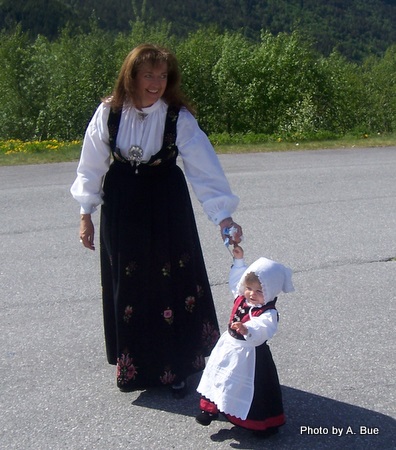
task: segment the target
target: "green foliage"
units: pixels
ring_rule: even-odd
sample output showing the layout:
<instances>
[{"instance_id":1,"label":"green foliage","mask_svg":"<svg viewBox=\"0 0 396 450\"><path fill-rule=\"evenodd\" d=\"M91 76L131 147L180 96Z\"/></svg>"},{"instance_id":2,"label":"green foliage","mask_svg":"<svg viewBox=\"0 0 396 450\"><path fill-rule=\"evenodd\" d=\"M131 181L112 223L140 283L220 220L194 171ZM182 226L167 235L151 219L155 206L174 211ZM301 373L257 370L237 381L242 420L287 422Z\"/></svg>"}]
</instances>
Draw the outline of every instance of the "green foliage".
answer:
<instances>
[{"instance_id":1,"label":"green foliage","mask_svg":"<svg viewBox=\"0 0 396 450\"><path fill-rule=\"evenodd\" d=\"M0 87L3 97L3 107L0 111L1 129L1 135L17 137L24 139L31 137L35 133L37 117L41 108L47 97L48 71L46 65L46 58L48 54L48 48L46 39L39 36L35 43L31 44L26 34L21 31L20 27L16 27L15 34L9 35L3 32L0 37L0 58L2 62L0 70Z\"/></svg>"},{"instance_id":2,"label":"green foliage","mask_svg":"<svg viewBox=\"0 0 396 450\"><path fill-rule=\"evenodd\" d=\"M261 131L271 134L281 131L288 133L300 131L302 119L304 124L309 123L311 128L315 126L315 105L311 104L317 89L316 62L313 51L303 41L296 32L289 35L282 33L275 37L269 33L264 33L260 44L252 55L252 70L256 74L247 87L250 107L254 115L255 131L260 131L260 126L264 127ZM312 113L306 116L310 108ZM300 108L304 106L304 111Z\"/></svg>"},{"instance_id":3,"label":"green foliage","mask_svg":"<svg viewBox=\"0 0 396 450\"><path fill-rule=\"evenodd\" d=\"M238 33L231 34L227 32L224 37L221 55L214 67L214 76L215 86L219 93L219 114L217 120L217 131L225 130L229 133L237 132L241 132L249 128L252 119L249 115L250 111L245 102L247 85L251 79L252 75L252 61L250 57L252 51L252 47L242 35Z\"/></svg>"},{"instance_id":4,"label":"green foliage","mask_svg":"<svg viewBox=\"0 0 396 450\"><path fill-rule=\"evenodd\" d=\"M317 50L326 57L336 50L350 60L361 62L369 55L383 55L387 48L396 42L396 5L394 0L318 0L314 1L300 0L173 0L168 2L160 0L0 0L0 29L12 29L17 23L21 24L23 30L34 40L39 33L51 40L57 39L61 30L69 23L76 30L81 29L88 33L90 29L90 18L95 17L99 26L103 31L116 34L129 32L131 23L142 21L153 25L164 21L172 26L172 32L179 38L184 38L201 27L218 26L221 33L241 31L243 35L258 42L263 29L275 35L299 30L309 35Z\"/></svg>"},{"instance_id":5,"label":"green foliage","mask_svg":"<svg viewBox=\"0 0 396 450\"><path fill-rule=\"evenodd\" d=\"M66 28L58 41L52 43L51 62L47 105L42 112L41 120L45 136L50 136L54 138L71 140L80 137L83 133L91 116L102 97L109 93L116 73L113 60L114 48L114 43L108 34L101 32L93 22L92 31L88 34L72 35Z\"/></svg>"},{"instance_id":6,"label":"green foliage","mask_svg":"<svg viewBox=\"0 0 396 450\"><path fill-rule=\"evenodd\" d=\"M69 6L64 4L62 0L2 0L0 3L0 29L13 29L16 25L20 25L21 29L28 34L29 37L34 40L39 34L50 39L55 38L60 30L69 22L75 22L76 15Z\"/></svg>"},{"instance_id":7,"label":"green foliage","mask_svg":"<svg viewBox=\"0 0 396 450\"><path fill-rule=\"evenodd\" d=\"M362 82L364 86L364 108L362 122L369 124L368 129L388 132L396 129L396 44L388 49L383 58L370 57L365 63L362 70Z\"/></svg>"},{"instance_id":8,"label":"green foliage","mask_svg":"<svg viewBox=\"0 0 396 450\"><path fill-rule=\"evenodd\" d=\"M221 53L223 37L215 28L209 28L207 29L201 29L196 32L191 34L177 45L176 51L182 72L182 83L183 89L187 92L190 99L198 108L198 112L197 117L203 129L208 133L212 132L215 127L216 130L216 121L218 117L220 108L219 99L219 92L216 88L213 73L213 69L220 57Z\"/></svg>"},{"instance_id":9,"label":"green foliage","mask_svg":"<svg viewBox=\"0 0 396 450\"><path fill-rule=\"evenodd\" d=\"M0 88L3 95L3 107L0 111L0 139L43 140L51 139L74 140L82 137L88 122L102 98L111 93L120 66L127 53L136 45L144 41L164 45L174 50L178 57L182 71L183 88L198 110L197 117L203 129L218 139L247 139L251 142L260 139L302 140L354 133L394 132L396 127L396 46L390 47L383 57L373 56L366 58L363 64L353 63L336 51L326 57L318 53L308 38L299 32L272 34L263 30L260 41L252 41L242 32L221 32L217 27L202 28L181 40L171 34L171 24L161 22L154 26L140 19L130 25L130 31L115 36L100 29L96 21L92 19L89 32L77 32L68 27L64 28L59 38L51 42L40 35L32 42L19 26L11 32L0 32Z\"/></svg>"},{"instance_id":10,"label":"green foliage","mask_svg":"<svg viewBox=\"0 0 396 450\"><path fill-rule=\"evenodd\" d=\"M361 69L356 65L349 62L337 52L333 52L328 58L321 58L320 68L324 76L325 81L321 86L321 93L322 109L321 113L323 118L322 127L343 134L355 128L357 124L361 123L362 102L365 94L363 88L361 77Z\"/></svg>"},{"instance_id":11,"label":"green foliage","mask_svg":"<svg viewBox=\"0 0 396 450\"><path fill-rule=\"evenodd\" d=\"M61 162L77 160L79 158L81 150L81 141L65 142L60 142L56 140L29 141L13 140L8 140L4 141L0 140L0 166L8 165L27 164L36 164L56 162Z\"/></svg>"}]
</instances>

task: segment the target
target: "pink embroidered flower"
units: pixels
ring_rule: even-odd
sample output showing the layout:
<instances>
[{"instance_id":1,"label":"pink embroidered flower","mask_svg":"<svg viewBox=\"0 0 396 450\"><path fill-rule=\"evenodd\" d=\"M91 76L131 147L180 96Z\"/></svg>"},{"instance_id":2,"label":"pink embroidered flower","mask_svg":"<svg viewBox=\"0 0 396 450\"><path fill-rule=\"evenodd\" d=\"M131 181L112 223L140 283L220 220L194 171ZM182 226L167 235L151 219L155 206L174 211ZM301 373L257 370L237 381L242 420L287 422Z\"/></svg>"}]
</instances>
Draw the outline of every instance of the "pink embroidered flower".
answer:
<instances>
[{"instance_id":1,"label":"pink embroidered flower","mask_svg":"<svg viewBox=\"0 0 396 450\"><path fill-rule=\"evenodd\" d=\"M185 266L189 261L190 260L190 256L186 253L182 255L180 260L179 261L179 265L181 268L185 267Z\"/></svg>"},{"instance_id":2,"label":"pink embroidered flower","mask_svg":"<svg viewBox=\"0 0 396 450\"><path fill-rule=\"evenodd\" d=\"M197 286L197 296L198 298L202 298L204 294L204 291L202 286L198 285Z\"/></svg>"},{"instance_id":3,"label":"pink embroidered flower","mask_svg":"<svg viewBox=\"0 0 396 450\"><path fill-rule=\"evenodd\" d=\"M160 376L160 380L164 385L171 384L172 384L176 377L176 375L174 374L172 374L171 370L165 370L164 373L164 375Z\"/></svg>"},{"instance_id":4,"label":"pink embroidered flower","mask_svg":"<svg viewBox=\"0 0 396 450\"><path fill-rule=\"evenodd\" d=\"M220 336L218 331L211 323L207 322L203 324L202 335L203 346L209 349L212 349L216 343L219 337Z\"/></svg>"},{"instance_id":5,"label":"pink embroidered flower","mask_svg":"<svg viewBox=\"0 0 396 450\"><path fill-rule=\"evenodd\" d=\"M137 267L137 263L133 261L131 261L127 266L125 269L126 276L131 277L133 273L136 269Z\"/></svg>"},{"instance_id":6,"label":"pink embroidered flower","mask_svg":"<svg viewBox=\"0 0 396 450\"><path fill-rule=\"evenodd\" d=\"M122 385L128 383L130 380L135 378L137 373L136 367L133 364L133 358L131 358L129 354L122 354L120 358L117 359L117 378L118 382Z\"/></svg>"},{"instance_id":7,"label":"pink embroidered flower","mask_svg":"<svg viewBox=\"0 0 396 450\"><path fill-rule=\"evenodd\" d=\"M170 276L171 269L171 265L169 261L168 263L166 263L162 269L162 272L164 276Z\"/></svg>"},{"instance_id":8,"label":"pink embroidered flower","mask_svg":"<svg viewBox=\"0 0 396 450\"><path fill-rule=\"evenodd\" d=\"M132 306L130 306L128 305L125 309L123 318L126 323L130 323L129 322L132 316L133 310Z\"/></svg>"},{"instance_id":9,"label":"pink embroidered flower","mask_svg":"<svg viewBox=\"0 0 396 450\"><path fill-rule=\"evenodd\" d=\"M164 318L168 323L168 324L172 324L174 319L173 312L171 309L166 309L162 314Z\"/></svg>"},{"instance_id":10,"label":"pink embroidered flower","mask_svg":"<svg viewBox=\"0 0 396 450\"><path fill-rule=\"evenodd\" d=\"M195 304L195 297L191 296L190 296L186 298L185 303L185 308L188 312L192 312L194 308Z\"/></svg>"}]
</instances>

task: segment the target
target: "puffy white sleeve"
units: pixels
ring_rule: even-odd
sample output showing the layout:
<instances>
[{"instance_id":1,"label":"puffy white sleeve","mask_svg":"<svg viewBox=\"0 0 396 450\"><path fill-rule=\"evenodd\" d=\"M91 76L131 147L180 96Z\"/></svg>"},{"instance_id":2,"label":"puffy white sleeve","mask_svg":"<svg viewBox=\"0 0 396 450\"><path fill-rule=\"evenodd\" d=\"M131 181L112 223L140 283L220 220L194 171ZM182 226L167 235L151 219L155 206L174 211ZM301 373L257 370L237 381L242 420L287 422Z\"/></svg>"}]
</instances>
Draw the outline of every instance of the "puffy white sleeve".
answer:
<instances>
[{"instance_id":1,"label":"puffy white sleeve","mask_svg":"<svg viewBox=\"0 0 396 450\"><path fill-rule=\"evenodd\" d=\"M70 190L73 197L79 202L81 208L80 213L91 213L95 211L97 206L102 204L102 197L103 193L102 188L103 178L109 168L111 151L110 151L107 121L110 109L109 106L102 103L98 108L92 118L87 128L83 142L81 155L77 170L77 176Z\"/></svg>"},{"instance_id":2,"label":"puffy white sleeve","mask_svg":"<svg viewBox=\"0 0 396 450\"><path fill-rule=\"evenodd\" d=\"M240 259L234 259L233 265L231 267L229 274L229 287L233 296L234 300L238 295L240 295L237 291L237 286L242 276L246 270L247 266L244 259Z\"/></svg>"},{"instance_id":3,"label":"puffy white sleeve","mask_svg":"<svg viewBox=\"0 0 396 450\"><path fill-rule=\"evenodd\" d=\"M183 108L180 112L177 127L177 138L176 143L183 161L184 169L187 178L197 198L202 205L204 211L212 222L217 225L224 219L231 216L237 208L240 199L232 193L231 189L214 149L205 133L200 128L196 120L189 111Z\"/></svg>"},{"instance_id":4,"label":"puffy white sleeve","mask_svg":"<svg viewBox=\"0 0 396 450\"><path fill-rule=\"evenodd\" d=\"M266 341L272 338L277 331L278 323L277 310L271 309L266 311L258 317L253 317L248 321L244 325L248 328L248 333L244 337L246 341L253 346L258 346L262 344Z\"/></svg>"}]
</instances>

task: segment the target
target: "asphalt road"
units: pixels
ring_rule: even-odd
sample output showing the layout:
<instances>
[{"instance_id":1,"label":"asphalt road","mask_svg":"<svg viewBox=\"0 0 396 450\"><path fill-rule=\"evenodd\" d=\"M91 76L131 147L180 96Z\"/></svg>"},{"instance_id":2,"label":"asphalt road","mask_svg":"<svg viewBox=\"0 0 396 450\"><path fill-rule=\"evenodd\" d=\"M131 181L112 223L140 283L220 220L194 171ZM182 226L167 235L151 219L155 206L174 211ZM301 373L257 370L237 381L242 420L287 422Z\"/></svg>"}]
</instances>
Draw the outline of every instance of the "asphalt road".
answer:
<instances>
[{"instance_id":1,"label":"asphalt road","mask_svg":"<svg viewBox=\"0 0 396 450\"><path fill-rule=\"evenodd\" d=\"M1 255L0 262L1 327L0 342L0 449L31 450L195 449L392 449L396 448L395 344L396 250L396 148L350 149L220 156L234 191L242 198L234 219L243 226L245 255L250 263L260 255L275 259L293 268L296 292L279 298L280 329L270 344L282 384L287 423L276 437L263 441L221 419L207 427L199 426L193 418L198 411L197 378L190 379L190 394L183 400L173 400L166 389L121 394L115 386L115 369L106 362L103 342L98 253L83 249L78 239L79 208L68 192L75 175L76 163L10 167L0 167L0 212ZM197 219L221 326L225 327L232 301L226 283L231 257L222 244L218 231L206 218L194 199Z\"/></svg>"}]
</instances>

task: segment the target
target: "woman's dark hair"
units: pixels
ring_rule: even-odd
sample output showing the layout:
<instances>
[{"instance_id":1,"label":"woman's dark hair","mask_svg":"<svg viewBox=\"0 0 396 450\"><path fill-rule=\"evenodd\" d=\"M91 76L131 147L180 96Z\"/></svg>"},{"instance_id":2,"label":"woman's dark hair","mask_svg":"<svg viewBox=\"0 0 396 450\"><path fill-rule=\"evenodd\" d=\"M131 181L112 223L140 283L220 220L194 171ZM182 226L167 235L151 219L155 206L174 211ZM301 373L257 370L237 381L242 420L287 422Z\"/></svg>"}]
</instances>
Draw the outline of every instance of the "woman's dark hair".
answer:
<instances>
[{"instance_id":1,"label":"woman's dark hair","mask_svg":"<svg viewBox=\"0 0 396 450\"><path fill-rule=\"evenodd\" d=\"M153 66L163 63L167 63L167 85L164 93L162 97L168 105L180 107L184 106L194 115L194 110L186 98L181 89L181 74L179 69L178 62L174 54L165 48L150 44L141 44L133 49L126 57L119 73L112 95L104 100L110 103L114 109L121 109L124 103L128 103L133 104L135 100L135 79L139 69L142 65L147 63Z\"/></svg>"}]
</instances>

